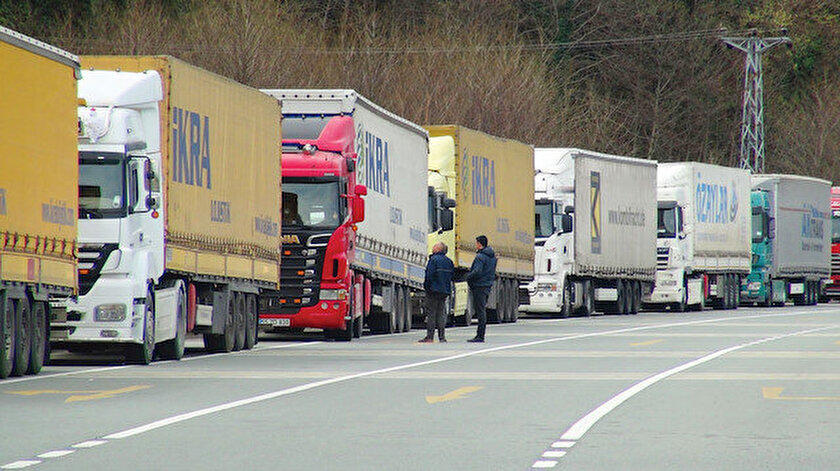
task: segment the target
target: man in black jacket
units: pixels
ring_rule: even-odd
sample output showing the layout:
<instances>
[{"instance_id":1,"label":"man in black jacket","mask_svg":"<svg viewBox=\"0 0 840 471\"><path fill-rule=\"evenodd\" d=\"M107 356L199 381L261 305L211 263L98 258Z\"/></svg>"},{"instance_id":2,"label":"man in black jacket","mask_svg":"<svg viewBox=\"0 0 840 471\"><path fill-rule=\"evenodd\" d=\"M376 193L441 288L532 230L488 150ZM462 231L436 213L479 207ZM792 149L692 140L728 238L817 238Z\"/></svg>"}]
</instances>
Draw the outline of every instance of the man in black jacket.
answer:
<instances>
[{"instance_id":1,"label":"man in black jacket","mask_svg":"<svg viewBox=\"0 0 840 471\"><path fill-rule=\"evenodd\" d=\"M472 304L473 312L479 321L476 336L467 342L484 342L487 318L486 311L486 305L491 288L495 280L495 274L497 262L493 249L488 246L488 241L485 235L476 236L476 246L477 252L466 278L472 297Z\"/></svg>"},{"instance_id":2,"label":"man in black jacket","mask_svg":"<svg viewBox=\"0 0 840 471\"><path fill-rule=\"evenodd\" d=\"M445 302L451 291L451 285L454 268L453 262L446 255L448 248L441 241L433 246L433 252L428 261L425 273L424 287L426 294L427 328L427 336L420 340L421 343L429 343L433 342L435 328L437 329L440 342L446 342L445 335L445 327L447 315L445 307Z\"/></svg>"}]
</instances>

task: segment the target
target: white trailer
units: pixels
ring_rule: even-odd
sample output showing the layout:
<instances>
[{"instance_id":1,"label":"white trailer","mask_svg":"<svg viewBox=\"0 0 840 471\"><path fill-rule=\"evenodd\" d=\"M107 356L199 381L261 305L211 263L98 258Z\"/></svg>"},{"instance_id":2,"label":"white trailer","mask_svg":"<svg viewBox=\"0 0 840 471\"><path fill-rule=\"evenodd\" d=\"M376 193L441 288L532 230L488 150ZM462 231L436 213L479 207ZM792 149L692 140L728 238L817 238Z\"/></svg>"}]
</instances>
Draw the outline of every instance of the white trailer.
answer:
<instances>
[{"instance_id":1,"label":"white trailer","mask_svg":"<svg viewBox=\"0 0 840 471\"><path fill-rule=\"evenodd\" d=\"M656 162L611 155L577 149L535 149L536 240L534 280L528 284L529 304L520 306L520 311L557 313L562 318L576 312L588 316L596 310L626 314L638 312L642 297L651 290L656 268L655 246L656 236Z\"/></svg>"},{"instance_id":2,"label":"white trailer","mask_svg":"<svg viewBox=\"0 0 840 471\"><path fill-rule=\"evenodd\" d=\"M657 174L658 197L657 234L657 268L655 289L644 301L652 305L668 305L677 310L683 310L688 306L700 310L708 303L724 309L737 308L739 301L741 279L749 274L751 261L750 216L750 177L747 170L694 162L660 163Z\"/></svg>"}]
</instances>

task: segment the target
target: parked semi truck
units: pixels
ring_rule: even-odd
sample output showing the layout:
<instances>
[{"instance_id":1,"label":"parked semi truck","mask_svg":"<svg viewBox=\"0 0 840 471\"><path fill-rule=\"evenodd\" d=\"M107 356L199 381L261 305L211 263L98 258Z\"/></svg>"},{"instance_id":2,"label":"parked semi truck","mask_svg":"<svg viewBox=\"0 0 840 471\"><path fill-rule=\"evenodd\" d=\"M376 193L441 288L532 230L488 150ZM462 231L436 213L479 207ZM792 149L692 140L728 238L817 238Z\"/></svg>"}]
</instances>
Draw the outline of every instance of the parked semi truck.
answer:
<instances>
[{"instance_id":1,"label":"parked semi truck","mask_svg":"<svg viewBox=\"0 0 840 471\"><path fill-rule=\"evenodd\" d=\"M163 358L178 359L183 355L186 332L202 334L206 350L229 351L254 346L257 332L257 296L262 289L276 289L279 277L280 211L280 109L276 101L255 90L168 56L93 56L82 58L83 71L79 86L79 212L79 296L68 303L67 336L61 343L74 350L123 348L131 361L149 364L156 352Z\"/></svg>"},{"instance_id":2,"label":"parked semi truck","mask_svg":"<svg viewBox=\"0 0 840 471\"><path fill-rule=\"evenodd\" d=\"M535 224L536 240L534 268L534 280L528 284L529 303L520 307L523 312L550 312L562 318L574 314L589 315L596 311L624 314L636 314L640 308L642 297L652 291L656 268L656 162L611 155L578 149L552 148L535 149Z\"/></svg>"},{"instance_id":3,"label":"parked semi truck","mask_svg":"<svg viewBox=\"0 0 840 471\"><path fill-rule=\"evenodd\" d=\"M832 187L830 204L831 214L831 266L830 279L825 287L823 301L840 298L840 187Z\"/></svg>"},{"instance_id":4,"label":"parked semi truck","mask_svg":"<svg viewBox=\"0 0 840 471\"><path fill-rule=\"evenodd\" d=\"M428 231L426 171L429 136L424 129L384 109L352 90L263 90L282 103L284 132L282 166L284 212L282 217L284 262L279 293L263 294L260 304L260 324L264 330L283 331L311 328L323 329L330 338L347 341L360 336L365 323L373 333L403 332L410 329L414 295L422 288L426 255L426 235Z\"/></svg>"},{"instance_id":5,"label":"parked semi truck","mask_svg":"<svg viewBox=\"0 0 840 471\"><path fill-rule=\"evenodd\" d=\"M752 175L752 191L751 195L752 213L752 271L741 285L741 302L760 303L767 305L783 305L790 299L797 305L815 305L822 294L824 281L828 280L830 275L831 239L831 214L830 210L831 182L809 177L793 175Z\"/></svg>"},{"instance_id":6,"label":"parked semi truck","mask_svg":"<svg viewBox=\"0 0 840 471\"><path fill-rule=\"evenodd\" d=\"M52 319L59 322L64 316L63 308L50 306L73 293L77 286L75 261L77 196L76 119L76 93L79 57L0 26L0 79L3 89L0 107L0 377L38 373L49 356L48 337Z\"/></svg>"},{"instance_id":7,"label":"parked semi truck","mask_svg":"<svg viewBox=\"0 0 840 471\"><path fill-rule=\"evenodd\" d=\"M657 172L658 198L657 231L657 271L654 291L643 301L653 305L667 305L680 312L687 307L700 310L708 304L724 309L735 309L739 303L741 280L750 273L751 260L750 229L750 182L747 170L694 162L675 163L660 163Z\"/></svg>"},{"instance_id":8,"label":"parked semi truck","mask_svg":"<svg viewBox=\"0 0 840 471\"><path fill-rule=\"evenodd\" d=\"M533 212L533 148L518 141L496 137L461 126L449 125L427 126L430 138L429 173L428 182L433 192L455 200L454 227L450 230L439 228L428 235L429 249L438 241L446 243L450 249L448 255L454 262L457 274L450 303L451 314L457 324L466 325L470 323L473 313L468 301L469 293L463 276L470 267L476 253L474 237L485 234L497 257L497 279L492 288L487 305L489 322L516 322L518 314L518 289L520 283L530 281L533 276L533 225L530 219ZM437 204L437 208L451 207L451 204Z\"/></svg>"}]
</instances>

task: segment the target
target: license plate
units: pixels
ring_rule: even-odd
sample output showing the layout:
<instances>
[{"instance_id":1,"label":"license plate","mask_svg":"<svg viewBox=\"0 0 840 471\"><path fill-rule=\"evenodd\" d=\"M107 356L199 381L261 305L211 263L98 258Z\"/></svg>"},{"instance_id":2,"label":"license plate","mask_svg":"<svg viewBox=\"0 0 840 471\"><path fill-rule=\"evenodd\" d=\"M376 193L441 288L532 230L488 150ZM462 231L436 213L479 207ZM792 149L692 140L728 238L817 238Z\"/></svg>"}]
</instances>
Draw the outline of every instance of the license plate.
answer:
<instances>
[{"instance_id":1,"label":"license plate","mask_svg":"<svg viewBox=\"0 0 840 471\"><path fill-rule=\"evenodd\" d=\"M286 327L290 326L290 318L260 318L260 325L272 326L277 327Z\"/></svg>"}]
</instances>

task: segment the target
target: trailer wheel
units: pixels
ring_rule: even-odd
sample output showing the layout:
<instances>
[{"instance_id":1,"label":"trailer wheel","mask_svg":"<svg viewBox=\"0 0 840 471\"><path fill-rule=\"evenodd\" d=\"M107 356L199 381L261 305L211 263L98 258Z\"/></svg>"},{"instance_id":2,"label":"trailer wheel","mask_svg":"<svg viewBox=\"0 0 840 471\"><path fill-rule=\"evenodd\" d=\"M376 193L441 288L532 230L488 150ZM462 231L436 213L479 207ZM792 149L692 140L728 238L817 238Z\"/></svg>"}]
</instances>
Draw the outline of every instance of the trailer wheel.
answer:
<instances>
[{"instance_id":1,"label":"trailer wheel","mask_svg":"<svg viewBox=\"0 0 840 471\"><path fill-rule=\"evenodd\" d=\"M584 293L583 306L581 310L581 315L585 317L591 316L595 311L594 288L593 281L588 279L583 281L583 291Z\"/></svg>"},{"instance_id":2,"label":"trailer wheel","mask_svg":"<svg viewBox=\"0 0 840 471\"><path fill-rule=\"evenodd\" d=\"M765 295L765 299L763 305L765 307L773 307L773 283L772 278L768 278L767 287Z\"/></svg>"},{"instance_id":3,"label":"trailer wheel","mask_svg":"<svg viewBox=\"0 0 840 471\"><path fill-rule=\"evenodd\" d=\"M572 311L572 303L571 298L572 294L571 285L570 281L567 278L564 282L562 297L563 295L562 303L562 307L558 317L562 318L566 318L570 316Z\"/></svg>"},{"instance_id":4,"label":"trailer wheel","mask_svg":"<svg viewBox=\"0 0 840 471\"><path fill-rule=\"evenodd\" d=\"M39 373L43 366L47 355L47 346L49 341L48 324L45 302L36 302L33 304L32 315L33 319L29 366L27 372L29 374L35 374Z\"/></svg>"},{"instance_id":5,"label":"trailer wheel","mask_svg":"<svg viewBox=\"0 0 840 471\"><path fill-rule=\"evenodd\" d=\"M519 309L519 283L517 279L513 279L512 282L512 317L511 322L515 323L518 321Z\"/></svg>"},{"instance_id":6,"label":"trailer wheel","mask_svg":"<svg viewBox=\"0 0 840 471\"><path fill-rule=\"evenodd\" d=\"M359 316L355 318L354 324L353 335L354 338L360 338L362 337L365 318L364 313L364 297L362 293L361 298L361 305L359 311ZM355 316L356 312L356 304L360 302L357 291L363 291L363 283L359 283L350 290L349 299L349 304L351 308L352 315Z\"/></svg>"},{"instance_id":7,"label":"trailer wheel","mask_svg":"<svg viewBox=\"0 0 840 471\"><path fill-rule=\"evenodd\" d=\"M14 365L15 347L16 343L15 334L15 317L14 304L12 300L5 291L0 292L0 379L8 377L11 373Z\"/></svg>"},{"instance_id":8,"label":"trailer wheel","mask_svg":"<svg viewBox=\"0 0 840 471\"><path fill-rule=\"evenodd\" d=\"M256 295L252 294L247 294L245 297L246 312L245 319L246 328L244 346L246 350L252 349L257 343L257 328L258 319Z\"/></svg>"},{"instance_id":9,"label":"trailer wheel","mask_svg":"<svg viewBox=\"0 0 840 471\"><path fill-rule=\"evenodd\" d=\"M132 344L127 347L127 358L129 362L137 364L147 365L152 362L154 356L155 344L155 319L154 300L151 290L147 294L144 306L144 319L142 344Z\"/></svg>"},{"instance_id":10,"label":"trailer wheel","mask_svg":"<svg viewBox=\"0 0 840 471\"><path fill-rule=\"evenodd\" d=\"M413 325L413 309L411 297L411 293L410 288L404 287L403 297L404 305L403 310L405 314L404 328L404 332L411 332Z\"/></svg>"},{"instance_id":11,"label":"trailer wheel","mask_svg":"<svg viewBox=\"0 0 840 471\"><path fill-rule=\"evenodd\" d=\"M160 354L163 359L172 360L179 360L183 357L185 349L185 344L187 325L187 304L185 291L180 281L177 284L178 288L175 317L176 317L176 334L174 338L162 343L160 349Z\"/></svg>"},{"instance_id":12,"label":"trailer wheel","mask_svg":"<svg viewBox=\"0 0 840 471\"><path fill-rule=\"evenodd\" d=\"M242 350L245 344L246 330L246 308L245 304L244 293L235 292L234 295L234 316L235 328L234 351Z\"/></svg>"},{"instance_id":13,"label":"trailer wheel","mask_svg":"<svg viewBox=\"0 0 840 471\"><path fill-rule=\"evenodd\" d=\"M16 302L15 318L16 328L16 341L14 357L14 367L12 373L13 376L20 376L25 374L28 369L30 357L32 327L31 306L27 296Z\"/></svg>"},{"instance_id":14,"label":"trailer wheel","mask_svg":"<svg viewBox=\"0 0 840 471\"><path fill-rule=\"evenodd\" d=\"M405 320L404 313L404 309L403 290L401 285L394 284L393 288L392 311L392 315L395 319L395 330L397 333L404 332L404 324Z\"/></svg>"},{"instance_id":15,"label":"trailer wheel","mask_svg":"<svg viewBox=\"0 0 840 471\"><path fill-rule=\"evenodd\" d=\"M638 314L641 302L641 289L640 282L635 280L630 280L630 295L631 293L630 300L630 309L628 313L633 315Z\"/></svg>"}]
</instances>

